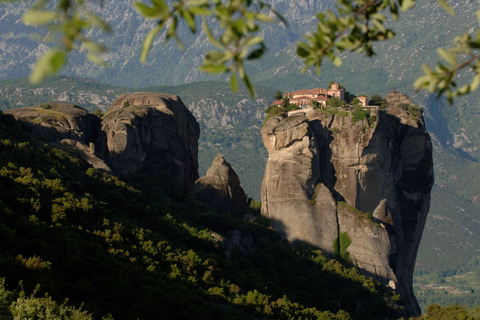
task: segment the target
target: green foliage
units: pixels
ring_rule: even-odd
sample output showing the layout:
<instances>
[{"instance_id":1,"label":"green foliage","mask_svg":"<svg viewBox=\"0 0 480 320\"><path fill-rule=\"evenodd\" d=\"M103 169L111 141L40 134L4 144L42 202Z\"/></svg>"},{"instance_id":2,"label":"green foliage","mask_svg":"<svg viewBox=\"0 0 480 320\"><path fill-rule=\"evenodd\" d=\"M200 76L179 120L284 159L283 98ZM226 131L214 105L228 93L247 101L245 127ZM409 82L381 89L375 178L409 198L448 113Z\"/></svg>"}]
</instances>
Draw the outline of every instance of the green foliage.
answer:
<instances>
[{"instance_id":1,"label":"green foliage","mask_svg":"<svg viewBox=\"0 0 480 320\"><path fill-rule=\"evenodd\" d=\"M177 201L174 192L170 193L167 203L161 180L134 176L126 180L90 168L74 154L29 137L20 125L8 126L0 125L0 200L0 263L1 277L5 278L0 289L0 313L10 319L13 313L19 317L70 318L84 319L105 317L141 319L181 319L272 318L342 319L355 318L356 300L366 306L364 316L370 318L396 314L396 310L385 303L392 292L358 272L324 256L317 250L301 244L295 248L282 240L278 234L264 225L201 209L185 198ZM233 246L229 249L224 246L233 231L253 239L251 247ZM35 292L29 296L4 289L14 287L23 279L22 292ZM41 296L37 284L50 295Z\"/></svg>"},{"instance_id":2,"label":"green foliage","mask_svg":"<svg viewBox=\"0 0 480 320\"><path fill-rule=\"evenodd\" d=\"M354 124L359 121L366 120L368 116L367 112L362 106L357 104L357 105L354 106L354 108L352 112L352 124Z\"/></svg>"},{"instance_id":3,"label":"green foliage","mask_svg":"<svg viewBox=\"0 0 480 320\"><path fill-rule=\"evenodd\" d=\"M125 101L123 104L122 108L128 108L130 105L128 101Z\"/></svg>"},{"instance_id":4,"label":"green foliage","mask_svg":"<svg viewBox=\"0 0 480 320\"><path fill-rule=\"evenodd\" d=\"M264 121L262 126L264 126L269 119L275 117L286 117L287 113L287 109L283 107L279 107L278 106L271 108Z\"/></svg>"},{"instance_id":5,"label":"green foliage","mask_svg":"<svg viewBox=\"0 0 480 320\"><path fill-rule=\"evenodd\" d=\"M282 102L281 107L283 108L287 108L290 104L290 100L288 96L285 96L282 98Z\"/></svg>"},{"instance_id":6,"label":"green foliage","mask_svg":"<svg viewBox=\"0 0 480 320\"><path fill-rule=\"evenodd\" d=\"M252 200L249 203L249 207L251 211L252 212L257 215L260 215L261 209L261 205L262 205L261 201L257 201L249 199Z\"/></svg>"},{"instance_id":7,"label":"green foliage","mask_svg":"<svg viewBox=\"0 0 480 320\"><path fill-rule=\"evenodd\" d=\"M347 263L351 263L350 254L347 250L352 241L347 232L342 232L340 231L338 236L335 240L333 246L335 256L342 262Z\"/></svg>"},{"instance_id":8,"label":"green foliage","mask_svg":"<svg viewBox=\"0 0 480 320\"><path fill-rule=\"evenodd\" d=\"M316 199L319 191L322 187L323 185L322 183L318 183L316 186L312 195L308 200L309 204L314 207L316 204Z\"/></svg>"},{"instance_id":9,"label":"green foliage","mask_svg":"<svg viewBox=\"0 0 480 320\"><path fill-rule=\"evenodd\" d=\"M220 1L211 1L206 0L198 1L181 2L169 9L164 0L152 1L152 6L150 7L141 2L135 2L135 9L147 19L154 19L160 22L145 36L140 61L145 62L151 46L157 34L166 28L166 41L173 37L182 49L183 47L177 33L178 20L182 19L186 22L192 32L196 33L196 17L213 16L219 22L223 32L219 35L214 35L211 30L207 19L203 19L202 28L208 39L217 49L210 51L205 55L203 64L200 69L209 73L231 73L230 84L234 92L238 91L237 77L241 78L253 98L254 92L252 83L246 73L244 66L245 60L259 59L266 49L263 39L258 33L261 23L277 21L267 13L273 13L278 20L284 21L282 17L269 5L263 2L256 2L241 0L224 3Z\"/></svg>"},{"instance_id":10,"label":"green foliage","mask_svg":"<svg viewBox=\"0 0 480 320\"><path fill-rule=\"evenodd\" d=\"M417 90L426 89L432 93L436 93L438 97L445 93L450 105L455 97L467 94L477 89L480 82L480 54L478 49L480 48L480 31L475 33L467 32L465 34L454 39L453 47L446 50L439 48L437 50L438 54L444 61L438 63L434 70L423 64L423 69L424 75L415 81L414 86ZM469 72L462 73L462 75L470 74L471 80L470 82L458 88L455 79L458 75L458 73L469 66ZM478 21L480 24L480 11L477 12Z\"/></svg>"},{"instance_id":11,"label":"green foliage","mask_svg":"<svg viewBox=\"0 0 480 320\"><path fill-rule=\"evenodd\" d=\"M293 104L289 104L286 109L287 111L287 112L296 110L300 110L301 109L300 106Z\"/></svg>"},{"instance_id":12,"label":"green foliage","mask_svg":"<svg viewBox=\"0 0 480 320\"><path fill-rule=\"evenodd\" d=\"M333 97L327 100L327 106L332 107L330 108L346 107L347 105L346 101L341 100L337 97Z\"/></svg>"},{"instance_id":13,"label":"green foliage","mask_svg":"<svg viewBox=\"0 0 480 320\"><path fill-rule=\"evenodd\" d=\"M48 104L42 104L41 107L43 109L48 110L46 109L51 109L51 106Z\"/></svg>"},{"instance_id":14,"label":"green foliage","mask_svg":"<svg viewBox=\"0 0 480 320\"><path fill-rule=\"evenodd\" d=\"M264 111L267 115L273 108L278 107L274 105L271 105L267 107Z\"/></svg>"},{"instance_id":15,"label":"green foliage","mask_svg":"<svg viewBox=\"0 0 480 320\"><path fill-rule=\"evenodd\" d=\"M380 106L380 108L386 108L386 101L379 96L381 95L375 94L369 99L369 105L374 106Z\"/></svg>"},{"instance_id":16,"label":"green foliage","mask_svg":"<svg viewBox=\"0 0 480 320\"><path fill-rule=\"evenodd\" d=\"M267 48L261 32L262 23L276 23L287 25L287 21L268 4L263 1L239 0L225 2L214 0L184 1L171 3L164 0L152 0L149 5L142 2L134 2L135 9L146 19L156 22L146 36L144 41L140 61L145 62L149 51L157 35L164 31L166 40L175 39L181 49L183 47L177 29L181 22L185 22L191 32L196 33L201 19L203 31L210 42L216 49L208 52L200 69L210 73L230 73L230 85L235 93L238 89L237 77L242 80L253 97L254 91L253 86L247 74L245 66L246 61L261 58ZM327 10L317 14L317 24L313 32L305 35L305 42L300 43L297 48L297 55L305 61L303 71L314 66L318 73L324 59L328 57L336 67L342 64L341 55L343 51L363 53L367 56L374 56L374 43L394 38L395 33L386 22L390 16L397 21L400 12L409 10L415 6L416 0L369 1L365 0L351 1L339 0L335 11ZM100 56L105 48L85 37L91 27L98 27L106 31L111 30L102 18L92 13L84 1L65 1L54 4L47 0L38 2L21 17L24 23L48 28L58 46L39 58L32 73L31 80L36 82L40 81L46 76L57 72L65 66L69 52L86 48L88 59L95 63L102 64ZM425 88L440 95L446 93L450 102L456 96L469 93L476 89L480 81L480 32L470 30L454 40L453 48L446 50L438 48L438 52L443 61L433 70L426 66L423 67L425 74L414 83L417 89ZM464 76L459 72L469 67L472 74L470 83L458 88L454 78ZM446 0L435 0L449 13L454 14ZM214 34L210 27L219 25L220 31Z\"/></svg>"},{"instance_id":17,"label":"green foliage","mask_svg":"<svg viewBox=\"0 0 480 320\"><path fill-rule=\"evenodd\" d=\"M16 292L7 290L5 283L5 278L0 278L0 317L3 319L30 319L34 320L39 319L66 320L74 319L77 320L89 320L93 319L91 314L81 308L77 308L67 305L67 301L60 305L49 296L47 295L41 298L35 296L39 289L38 285L30 296L27 296L23 290L18 293Z\"/></svg>"},{"instance_id":18,"label":"green foliage","mask_svg":"<svg viewBox=\"0 0 480 320\"><path fill-rule=\"evenodd\" d=\"M428 307L426 314L418 318L420 320L447 320L454 319L473 320L480 319L480 308L476 308L470 309L460 306L452 305L445 307L440 306L437 304L433 304Z\"/></svg>"},{"instance_id":19,"label":"green foliage","mask_svg":"<svg viewBox=\"0 0 480 320\"><path fill-rule=\"evenodd\" d=\"M37 3L29 10L23 14L22 20L26 25L41 26L46 26L52 35L52 38L61 38L60 43L61 47L52 49L39 58L31 74L30 79L32 83L40 83L48 76L56 73L63 68L67 61L67 56L70 51L77 50L81 47L87 50L87 59L102 66L103 62L99 55L106 50L103 46L87 38L84 34L93 27L98 27L108 32L112 31L105 21L95 14L87 9L87 5L82 1L62 1L56 4L53 11L48 1L37 1Z\"/></svg>"},{"instance_id":20,"label":"green foliage","mask_svg":"<svg viewBox=\"0 0 480 320\"><path fill-rule=\"evenodd\" d=\"M347 209L355 214L356 220L359 223L364 224L366 223L372 226L380 227L380 224L377 223L370 212L364 212L342 201L338 201L340 202L337 202L337 207L342 207Z\"/></svg>"},{"instance_id":21,"label":"green foliage","mask_svg":"<svg viewBox=\"0 0 480 320\"><path fill-rule=\"evenodd\" d=\"M413 117L418 118L422 116L423 112L421 108L415 105L410 105L406 103L400 103L396 106L403 109L404 110L409 112Z\"/></svg>"},{"instance_id":22,"label":"green foliage","mask_svg":"<svg viewBox=\"0 0 480 320\"><path fill-rule=\"evenodd\" d=\"M91 113L93 114L99 118L102 119L104 115L104 114L100 109L96 109Z\"/></svg>"},{"instance_id":23,"label":"green foliage","mask_svg":"<svg viewBox=\"0 0 480 320\"><path fill-rule=\"evenodd\" d=\"M283 93L279 90L275 93L274 98L276 101L277 101L282 99L283 95Z\"/></svg>"}]
</instances>

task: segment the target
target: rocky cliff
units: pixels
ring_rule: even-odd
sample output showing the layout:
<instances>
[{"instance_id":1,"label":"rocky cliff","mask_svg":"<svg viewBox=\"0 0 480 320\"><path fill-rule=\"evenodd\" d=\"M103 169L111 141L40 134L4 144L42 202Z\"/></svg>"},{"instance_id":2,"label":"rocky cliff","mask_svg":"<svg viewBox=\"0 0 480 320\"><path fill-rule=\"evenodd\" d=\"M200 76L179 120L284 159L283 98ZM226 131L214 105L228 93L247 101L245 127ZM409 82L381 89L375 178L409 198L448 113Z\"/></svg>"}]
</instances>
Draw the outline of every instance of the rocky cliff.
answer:
<instances>
[{"instance_id":1,"label":"rocky cliff","mask_svg":"<svg viewBox=\"0 0 480 320\"><path fill-rule=\"evenodd\" d=\"M96 116L77 106L69 103L47 103L27 108L7 110L16 117L16 119L25 123L35 134L53 142L57 142L77 150L86 161L96 168L112 172L123 177L136 172L156 175L160 174L170 176L169 182L185 190L191 190L198 177L198 151L199 125L178 96L158 93L141 93L124 94L118 97L101 120Z\"/></svg>"},{"instance_id":2,"label":"rocky cliff","mask_svg":"<svg viewBox=\"0 0 480 320\"><path fill-rule=\"evenodd\" d=\"M393 93L386 97L388 109L372 109L370 115L355 122L351 111L338 111L333 114L318 110L297 113L285 118L276 117L269 120L262 129L262 136L269 155L262 187L262 214L272 219L272 226L288 240L305 242L320 248L325 252L352 263L365 273L392 287L398 292L405 303L407 314L419 314L420 310L413 293L412 278L416 256L430 203L430 191L433 185L432 143L425 128L423 116L418 108L397 107L398 102L414 105L405 95Z\"/></svg>"},{"instance_id":3,"label":"rocky cliff","mask_svg":"<svg viewBox=\"0 0 480 320\"><path fill-rule=\"evenodd\" d=\"M245 192L241 186L238 176L228 161L226 161L223 155L219 155L214 158L211 166L204 177L199 178L195 183L194 190L194 195L198 201L218 211L238 216L243 215L247 204Z\"/></svg>"},{"instance_id":4,"label":"rocky cliff","mask_svg":"<svg viewBox=\"0 0 480 320\"><path fill-rule=\"evenodd\" d=\"M141 170L147 171L156 168L152 171L162 171L168 174L177 185L185 186L190 191L198 177L198 140L200 132L198 123L179 97L175 95L139 92L120 95L113 103L102 120L100 136L97 140L97 151L117 173L123 176Z\"/></svg>"}]
</instances>

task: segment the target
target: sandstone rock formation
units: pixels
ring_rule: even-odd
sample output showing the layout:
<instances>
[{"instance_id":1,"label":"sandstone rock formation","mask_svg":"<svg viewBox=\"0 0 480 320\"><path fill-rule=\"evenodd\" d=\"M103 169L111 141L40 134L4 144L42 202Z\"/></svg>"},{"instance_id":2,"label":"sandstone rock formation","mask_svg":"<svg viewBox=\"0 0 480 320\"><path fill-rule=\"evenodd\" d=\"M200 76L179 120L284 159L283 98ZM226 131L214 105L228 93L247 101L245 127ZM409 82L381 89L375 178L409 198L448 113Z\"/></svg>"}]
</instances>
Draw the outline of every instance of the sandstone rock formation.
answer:
<instances>
[{"instance_id":1,"label":"sandstone rock formation","mask_svg":"<svg viewBox=\"0 0 480 320\"><path fill-rule=\"evenodd\" d=\"M240 185L240 181L237 175L229 163L225 159L223 155L218 155L213 161L205 176L198 179L195 183L194 194L197 199L208 206L213 208L218 211L239 216L244 211L246 204L246 196L244 191Z\"/></svg>"},{"instance_id":2,"label":"sandstone rock formation","mask_svg":"<svg viewBox=\"0 0 480 320\"><path fill-rule=\"evenodd\" d=\"M79 107L68 103L48 103L27 108L7 110L18 120L26 123L36 135L77 150L85 160L95 167L122 176L141 171L147 174L161 174L170 176L169 182L187 191L192 189L198 177L198 149L199 125L178 96L158 93L143 93L122 94L114 102L102 120Z\"/></svg>"},{"instance_id":3,"label":"sandstone rock formation","mask_svg":"<svg viewBox=\"0 0 480 320\"><path fill-rule=\"evenodd\" d=\"M317 110L312 110L282 118L271 118L262 129L262 136L269 155L262 187L262 214L271 219L273 228L289 241L302 241L321 248L323 252L349 261L365 273L396 289L406 304L407 314L420 314L420 309L413 293L412 279L416 255L430 204L430 191L433 185L432 143L424 125L423 116L414 115L403 109L396 107L398 101L405 101L406 96L393 93L386 98L388 105L387 110L373 109L370 117L353 123L351 112L341 111L334 115Z\"/></svg>"},{"instance_id":4,"label":"sandstone rock formation","mask_svg":"<svg viewBox=\"0 0 480 320\"><path fill-rule=\"evenodd\" d=\"M71 139L79 141L86 144L94 139L97 134L98 127L100 122L99 118L80 107L70 103L56 102L50 102L29 107L17 109L11 109L4 112L13 115L16 119L25 123L29 126L35 135L40 136L48 140L58 142L64 139Z\"/></svg>"},{"instance_id":5,"label":"sandstone rock formation","mask_svg":"<svg viewBox=\"0 0 480 320\"><path fill-rule=\"evenodd\" d=\"M97 150L101 157L105 159L116 173L123 176L140 170L149 171L162 171L170 176L177 185L183 186L190 191L198 177L198 141L200 130L197 122L178 96L158 93L139 93L123 94L116 99L103 118L101 126L102 133L97 142Z\"/></svg>"},{"instance_id":6,"label":"sandstone rock formation","mask_svg":"<svg viewBox=\"0 0 480 320\"><path fill-rule=\"evenodd\" d=\"M95 146L93 142L98 136L100 123L100 119L79 106L70 103L56 102L50 102L26 108L14 109L7 110L6 113L12 114L17 120L22 122L31 130L33 134L53 142L59 143L73 149L77 150L86 161L95 168L106 171L111 171L108 165L101 159L95 155Z\"/></svg>"}]
</instances>

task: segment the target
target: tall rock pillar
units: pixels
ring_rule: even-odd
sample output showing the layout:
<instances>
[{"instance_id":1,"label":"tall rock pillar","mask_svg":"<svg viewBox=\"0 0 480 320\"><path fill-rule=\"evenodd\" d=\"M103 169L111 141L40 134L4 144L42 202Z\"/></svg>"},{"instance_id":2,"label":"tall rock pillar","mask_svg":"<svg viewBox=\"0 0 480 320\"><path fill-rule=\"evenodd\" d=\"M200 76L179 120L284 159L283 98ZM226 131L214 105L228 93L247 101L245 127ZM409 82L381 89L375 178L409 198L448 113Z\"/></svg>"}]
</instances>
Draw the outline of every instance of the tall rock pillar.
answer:
<instances>
[{"instance_id":1,"label":"tall rock pillar","mask_svg":"<svg viewBox=\"0 0 480 320\"><path fill-rule=\"evenodd\" d=\"M271 219L272 227L290 241L302 241L319 248L324 252L352 263L364 273L395 289L404 301L409 315L416 315L421 312L412 289L414 264L430 203L430 191L434 183L431 139L425 128L423 116L418 107L397 106L399 100L410 105L415 105L405 96L397 93L387 96L388 109L370 109L370 116L355 122L351 111L340 111L335 115L316 110L301 112L285 118L271 118L262 129L263 140L269 154L262 186L262 214Z\"/></svg>"}]
</instances>

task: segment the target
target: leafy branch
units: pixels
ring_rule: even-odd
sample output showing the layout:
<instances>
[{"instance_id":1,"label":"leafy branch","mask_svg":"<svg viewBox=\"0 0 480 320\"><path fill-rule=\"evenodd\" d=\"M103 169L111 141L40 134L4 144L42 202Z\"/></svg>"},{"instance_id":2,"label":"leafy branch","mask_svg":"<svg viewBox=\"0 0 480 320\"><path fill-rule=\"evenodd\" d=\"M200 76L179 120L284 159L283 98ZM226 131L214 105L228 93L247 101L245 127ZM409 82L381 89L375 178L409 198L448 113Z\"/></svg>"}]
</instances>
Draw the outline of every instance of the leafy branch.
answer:
<instances>
[{"instance_id":1,"label":"leafy branch","mask_svg":"<svg viewBox=\"0 0 480 320\"><path fill-rule=\"evenodd\" d=\"M134 2L134 7L144 18L157 21L155 26L149 31L144 40L140 60L145 63L151 47L158 34L165 30L165 41L175 38L180 48L184 48L177 34L178 24L182 21L187 24L192 33L196 33L200 24L210 43L217 48L206 53L201 70L208 73L229 73L231 87L235 93L238 89L238 79L244 82L253 98L254 94L253 85L245 69L245 63L250 60L261 58L267 49L260 32L262 23L287 23L284 18L269 5L262 0L181 0L166 4L166 0L150 0L148 5L142 2ZM318 22L315 31L305 36L305 41L298 44L297 53L304 62L303 72L313 66L319 74L324 59L328 58L337 66L343 64L339 54L344 51L363 53L367 56L375 55L372 43L392 39L395 35L394 31L386 26L387 14L397 21L400 13L415 7L416 0L338 0L336 11L328 10L317 15ZM38 60L29 79L36 84L46 77L61 70L67 62L67 55L71 50L87 49L87 58L98 64L104 64L99 55L107 49L83 35L92 27L98 27L106 31L110 31L108 24L100 17L85 9L87 2L83 0L60 0L53 9L48 9L49 0L38 0L36 4L21 17L26 24L48 27L49 34L61 35L56 41L60 46L49 51ZM473 92L480 83L480 29L475 36L467 34L455 39L453 47L447 50L438 49L438 53L445 62L439 62L435 70L423 65L424 75L414 83L415 90L426 89L440 96L445 94L451 104L455 97ZM467 69L474 73L470 83L458 88L456 82L459 72ZM454 12L445 0L435 1L453 16ZM219 24L219 32L212 31L211 23ZM4 2L12 2L16 0L0 0ZM480 22L480 10L477 14Z\"/></svg>"},{"instance_id":2,"label":"leafy branch","mask_svg":"<svg viewBox=\"0 0 480 320\"><path fill-rule=\"evenodd\" d=\"M30 76L31 83L40 83L47 76L56 73L64 67L67 61L67 56L70 51L85 48L87 51L87 58L91 61L100 65L105 65L104 61L100 58L99 54L106 51L105 47L90 39L84 36L85 31L95 27L101 28L107 32L111 32L111 28L103 19L92 12L86 9L87 2L80 0L62 0L58 2L53 10L48 9L49 0L38 0L32 8L23 14L21 19L26 25L41 26L47 27L49 34L54 35L46 38L46 41L52 40L60 44L60 47L54 48L49 51L39 58ZM60 39L54 37L60 35Z\"/></svg>"},{"instance_id":3,"label":"leafy branch","mask_svg":"<svg viewBox=\"0 0 480 320\"><path fill-rule=\"evenodd\" d=\"M425 65L422 66L424 75L415 81L414 86L416 90L426 89L430 92L435 93L439 96L445 94L450 104L452 104L455 97L467 94L475 90L480 83L480 30L477 30L476 35L472 36L468 33L454 39L454 46L446 50L440 48L436 50L440 56L445 62L438 62L437 66L433 70L429 67ZM465 69L469 70L473 76L470 82L458 88L455 79L459 73ZM480 10L476 13L480 24Z\"/></svg>"},{"instance_id":4,"label":"leafy branch","mask_svg":"<svg viewBox=\"0 0 480 320\"><path fill-rule=\"evenodd\" d=\"M238 89L237 76L243 81L253 97L254 95L254 88L245 70L244 65L245 60L258 59L265 53L266 47L261 36L259 36L260 24L275 22L277 17L281 22L286 22L281 15L275 11L267 4L262 1L242 0L232 0L225 2L218 0L186 0L174 3L172 9L169 13L164 0L151 0L153 6L147 6L139 2L135 2L135 8L146 18L159 18L157 26L149 32L144 41L141 59L145 63L147 54L152 44L154 37L168 25L166 40L174 36L181 48L181 44L176 35L177 22L181 17L188 25L192 33L196 33L197 26L196 17L202 16L202 28L208 39L217 49L207 52L200 70L210 73L231 73L230 81L232 89L235 93ZM222 31L221 35L215 36L208 23L207 16L213 16L218 23ZM275 18L266 13L272 14Z\"/></svg>"}]
</instances>

